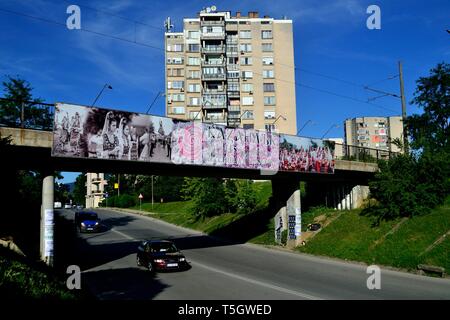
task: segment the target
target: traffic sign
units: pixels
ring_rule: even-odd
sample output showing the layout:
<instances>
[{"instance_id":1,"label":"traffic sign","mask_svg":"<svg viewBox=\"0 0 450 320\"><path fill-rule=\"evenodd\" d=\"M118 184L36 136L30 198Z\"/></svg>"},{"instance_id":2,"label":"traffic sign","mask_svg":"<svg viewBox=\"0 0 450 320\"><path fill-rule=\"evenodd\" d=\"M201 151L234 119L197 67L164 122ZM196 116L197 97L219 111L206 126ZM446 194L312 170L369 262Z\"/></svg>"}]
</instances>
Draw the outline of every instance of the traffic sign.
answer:
<instances>
[{"instance_id":1,"label":"traffic sign","mask_svg":"<svg viewBox=\"0 0 450 320\"><path fill-rule=\"evenodd\" d=\"M143 199L143 195L141 193L139 196L139 199Z\"/></svg>"}]
</instances>

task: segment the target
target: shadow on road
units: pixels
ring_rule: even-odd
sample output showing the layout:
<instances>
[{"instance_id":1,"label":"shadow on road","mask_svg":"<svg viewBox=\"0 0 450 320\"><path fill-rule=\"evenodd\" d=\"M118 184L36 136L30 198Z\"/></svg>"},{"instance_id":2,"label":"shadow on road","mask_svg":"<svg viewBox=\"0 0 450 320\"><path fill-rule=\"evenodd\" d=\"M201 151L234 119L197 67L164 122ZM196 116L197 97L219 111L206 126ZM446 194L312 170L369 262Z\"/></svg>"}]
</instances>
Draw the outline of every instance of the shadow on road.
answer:
<instances>
[{"instance_id":1,"label":"shadow on road","mask_svg":"<svg viewBox=\"0 0 450 320\"><path fill-rule=\"evenodd\" d=\"M120 269L115 269L88 271L82 273L82 285L91 288L91 292L96 295L99 299L112 300L126 299L127 300L148 300L153 298L169 286L160 282L156 277L151 275L146 269L140 268L124 268Z\"/></svg>"}]
</instances>

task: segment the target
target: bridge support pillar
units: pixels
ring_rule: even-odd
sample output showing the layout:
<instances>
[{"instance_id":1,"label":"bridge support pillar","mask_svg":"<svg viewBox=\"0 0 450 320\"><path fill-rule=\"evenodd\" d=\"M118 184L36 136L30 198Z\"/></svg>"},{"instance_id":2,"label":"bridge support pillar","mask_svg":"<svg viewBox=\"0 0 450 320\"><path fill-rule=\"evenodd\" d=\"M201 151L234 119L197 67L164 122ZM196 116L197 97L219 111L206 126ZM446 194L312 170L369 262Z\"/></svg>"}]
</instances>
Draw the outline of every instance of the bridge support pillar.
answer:
<instances>
[{"instance_id":1,"label":"bridge support pillar","mask_svg":"<svg viewBox=\"0 0 450 320\"><path fill-rule=\"evenodd\" d=\"M282 242L282 235L283 231L287 230L286 246L291 247L298 246L301 242L301 208L300 181L297 179L274 179L272 182L272 190L271 207L273 211L278 213L275 216L275 240L280 243Z\"/></svg>"},{"instance_id":2,"label":"bridge support pillar","mask_svg":"<svg viewBox=\"0 0 450 320\"><path fill-rule=\"evenodd\" d=\"M53 266L54 231L54 178L53 173L46 172L43 179L42 186L42 199L41 210L40 233L40 254L41 260L45 262L48 266Z\"/></svg>"}]
</instances>

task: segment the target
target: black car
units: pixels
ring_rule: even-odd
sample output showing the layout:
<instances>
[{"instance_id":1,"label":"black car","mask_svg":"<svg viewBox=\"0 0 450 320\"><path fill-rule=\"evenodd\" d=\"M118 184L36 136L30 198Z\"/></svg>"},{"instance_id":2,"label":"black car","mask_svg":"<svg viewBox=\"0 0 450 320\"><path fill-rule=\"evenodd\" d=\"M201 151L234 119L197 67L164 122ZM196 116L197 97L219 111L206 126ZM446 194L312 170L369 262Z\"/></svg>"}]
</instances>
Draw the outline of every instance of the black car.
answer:
<instances>
[{"instance_id":1,"label":"black car","mask_svg":"<svg viewBox=\"0 0 450 320\"><path fill-rule=\"evenodd\" d=\"M97 213L88 211L80 211L75 213L75 224L77 228L78 228L80 232L97 232L101 230L101 227L100 220L98 217Z\"/></svg>"},{"instance_id":2,"label":"black car","mask_svg":"<svg viewBox=\"0 0 450 320\"><path fill-rule=\"evenodd\" d=\"M177 248L173 242L166 240L147 240L140 243L137 254L137 266L145 266L150 272L174 270L185 270L191 267L190 266L185 257Z\"/></svg>"}]
</instances>

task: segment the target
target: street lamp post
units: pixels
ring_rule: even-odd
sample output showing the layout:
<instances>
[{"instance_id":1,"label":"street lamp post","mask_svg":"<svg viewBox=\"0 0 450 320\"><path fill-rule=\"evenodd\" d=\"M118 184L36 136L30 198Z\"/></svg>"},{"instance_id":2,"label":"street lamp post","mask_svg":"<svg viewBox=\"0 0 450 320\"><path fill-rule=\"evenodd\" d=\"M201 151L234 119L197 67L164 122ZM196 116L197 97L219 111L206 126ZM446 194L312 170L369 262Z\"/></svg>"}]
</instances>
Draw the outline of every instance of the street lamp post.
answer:
<instances>
[{"instance_id":1,"label":"street lamp post","mask_svg":"<svg viewBox=\"0 0 450 320\"><path fill-rule=\"evenodd\" d=\"M154 99L149 107L146 112L147 115L148 113L156 101L160 96L165 96L165 93L160 91L159 91L155 98Z\"/></svg>"},{"instance_id":2,"label":"street lamp post","mask_svg":"<svg viewBox=\"0 0 450 320\"><path fill-rule=\"evenodd\" d=\"M113 89L111 85L107 84L105 84L95 99L91 106L92 107L93 107L101 95L105 88L112 89Z\"/></svg>"},{"instance_id":3,"label":"street lamp post","mask_svg":"<svg viewBox=\"0 0 450 320\"><path fill-rule=\"evenodd\" d=\"M279 115L274 122L272 122L269 128L270 133L272 130L272 126L274 126L274 125L281 117L284 121L288 120L282 115Z\"/></svg>"},{"instance_id":4,"label":"street lamp post","mask_svg":"<svg viewBox=\"0 0 450 320\"><path fill-rule=\"evenodd\" d=\"M333 124L322 136L320 139L323 139L334 127L339 128L339 126L335 124Z\"/></svg>"},{"instance_id":5,"label":"street lamp post","mask_svg":"<svg viewBox=\"0 0 450 320\"><path fill-rule=\"evenodd\" d=\"M299 135L302 130L310 123L312 122L312 120L308 120L301 128L302 129L298 130L297 135Z\"/></svg>"}]
</instances>

